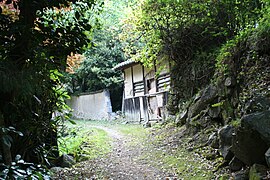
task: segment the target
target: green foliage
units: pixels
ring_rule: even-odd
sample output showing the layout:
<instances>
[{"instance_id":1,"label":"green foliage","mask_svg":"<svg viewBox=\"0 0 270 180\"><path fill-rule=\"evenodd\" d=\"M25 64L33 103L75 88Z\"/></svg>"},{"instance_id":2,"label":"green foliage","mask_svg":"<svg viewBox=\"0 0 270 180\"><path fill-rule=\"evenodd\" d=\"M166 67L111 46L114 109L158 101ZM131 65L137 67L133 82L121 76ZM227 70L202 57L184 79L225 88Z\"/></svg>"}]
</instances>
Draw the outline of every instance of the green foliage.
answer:
<instances>
[{"instance_id":1,"label":"green foliage","mask_svg":"<svg viewBox=\"0 0 270 180\"><path fill-rule=\"evenodd\" d=\"M240 127L241 123L241 120L240 119L236 119L236 120L231 121L231 125L234 127Z\"/></svg>"},{"instance_id":2,"label":"green foliage","mask_svg":"<svg viewBox=\"0 0 270 180\"><path fill-rule=\"evenodd\" d=\"M147 50L147 55L140 55L145 57L145 60L160 53L160 51L170 55L173 60L181 61L179 60L187 61L195 55L198 50L211 49L212 45L214 47L233 35L238 31L244 28L248 24L255 24L256 15L258 14L258 8L260 8L260 2L250 1L214 1L193 1L183 0L179 2L171 0L162 0L158 1L146 0L136 9L139 20L132 23L136 26L135 30L139 31L142 36L145 43L144 51Z\"/></svg>"},{"instance_id":3,"label":"green foliage","mask_svg":"<svg viewBox=\"0 0 270 180\"><path fill-rule=\"evenodd\" d=\"M39 32L39 27L43 31L42 33L44 36L44 40L51 44L52 40L56 49L53 49L54 56L56 56L56 50L61 49L60 53L67 55L73 51L80 52L83 46L85 46L91 42L90 40L91 36L90 35L94 25L96 25L97 15L100 10L100 5L93 6L94 1L92 0L90 1L80 1L73 3L66 9L48 9L44 11L38 11L37 14L39 21L36 22L37 26L35 29Z\"/></svg>"},{"instance_id":4,"label":"green foliage","mask_svg":"<svg viewBox=\"0 0 270 180\"><path fill-rule=\"evenodd\" d=\"M58 141L59 145L59 149L61 154L66 153L64 154L69 154L73 155L76 160L76 161L80 161L90 159L92 159L105 155L111 151L110 143L109 143L111 139L110 139L108 135L104 130L97 128L91 127L91 121L89 124L86 120L84 123L79 121L75 121L78 123L74 125L72 125L68 123L61 136Z\"/></svg>"},{"instance_id":5,"label":"green foliage","mask_svg":"<svg viewBox=\"0 0 270 180\"><path fill-rule=\"evenodd\" d=\"M133 58L151 66L154 61L159 61L164 59L171 62L172 66L172 85L174 88L172 92L174 95L174 101L178 101L177 104L188 99L197 93L199 89L203 87L209 83L215 71L215 61L219 53L219 49L228 41L244 29L249 29L255 27L262 12L261 10L264 4L262 1L246 0L245 1L231 0L214 1L210 0L204 1L197 0L193 1L185 0L178 1L170 0L161 0L157 1L151 0L144 0L134 11L135 18L129 20L130 25L133 33L128 33L134 40L130 42L139 41L135 55L129 53ZM223 56L229 58L230 54L225 49ZM221 63L216 65L226 69L225 65Z\"/></svg>"},{"instance_id":6,"label":"green foliage","mask_svg":"<svg viewBox=\"0 0 270 180\"><path fill-rule=\"evenodd\" d=\"M227 77L232 77L237 80L238 96L236 97L229 97L230 99L237 98L238 105L237 110L237 117L240 117L247 112L245 109L248 103L259 97L269 97L269 88L268 83L269 71L267 68L269 65L269 58L270 54L269 43L270 38L269 34L270 30L270 18L269 3L264 3L264 7L261 11L263 17L257 17L256 26L252 27L253 28L248 27L243 29L233 38L223 45L217 58L216 68L216 72L217 77L221 77L224 79Z\"/></svg>"},{"instance_id":7,"label":"green foliage","mask_svg":"<svg viewBox=\"0 0 270 180\"><path fill-rule=\"evenodd\" d=\"M98 30L95 34L93 39L94 47L93 47L85 52L84 55L86 57L84 61L74 74L69 76L72 76L73 82L72 92L85 92L101 90L106 88L111 89L121 87L122 77L120 72L113 70L113 67L124 60L123 54L121 50L121 44L116 36L115 38L117 32L114 30Z\"/></svg>"},{"instance_id":8,"label":"green foliage","mask_svg":"<svg viewBox=\"0 0 270 180\"><path fill-rule=\"evenodd\" d=\"M124 55L122 51L122 44L119 40L118 35L120 32L120 27L119 22L122 15L124 14L119 10L124 8L124 2L122 1L118 2L114 1L107 1L104 6L103 12L99 14L99 18L102 25L101 29L96 29L93 33L92 48L88 49L84 52L84 56L86 57L84 61L74 74L70 75L67 75L67 84L69 88L72 93L79 92L88 92L100 90L105 89L117 89L121 88L122 77L121 76L121 72L117 72L112 68L119 63L125 61Z\"/></svg>"},{"instance_id":9,"label":"green foliage","mask_svg":"<svg viewBox=\"0 0 270 180\"><path fill-rule=\"evenodd\" d=\"M41 163L50 166L50 161L58 156L57 137L57 125L63 121L62 117L68 109L63 100L69 96L63 89L60 79L62 75L60 72L65 66L66 57L72 52L78 51L84 46L89 44L89 34L96 25L94 14L100 10L93 0L87 1L68 1L64 0L50 1L40 0L36 2L32 2L24 0L13 2L19 10L14 13L0 13L0 20L0 101L2 105L0 108L0 123L2 130L11 126L15 128L16 132L20 132L24 135L19 137L18 133L9 133L10 139L8 146L2 143L6 148L1 150L6 164L10 164L15 155L20 154L24 160L36 163ZM5 134L1 133L1 139L5 137ZM8 156L12 157L7 161L5 160ZM52 118L54 112L57 115Z\"/></svg>"},{"instance_id":10,"label":"green foliage","mask_svg":"<svg viewBox=\"0 0 270 180\"><path fill-rule=\"evenodd\" d=\"M92 46L91 48L86 50L83 54L85 56L85 60L81 64L74 74L67 74L65 77L65 82L70 93L92 92L105 89L109 89L109 90L112 95L113 111L120 110L121 108L121 98L113 98L116 97L122 97L122 73L113 69L117 64L126 60L125 56L123 52L123 42L118 35L121 33L121 20L125 14L124 8L125 9L134 2L130 1L107 1L104 5L103 11L99 14L100 24L101 24L100 28L93 31L93 38L91 42Z\"/></svg>"},{"instance_id":11,"label":"green foliage","mask_svg":"<svg viewBox=\"0 0 270 180\"><path fill-rule=\"evenodd\" d=\"M34 165L36 164L25 162L23 159L22 160L20 155L18 155L15 157L15 161L9 166L8 166L4 164L0 164L0 171L1 169L0 178L3 179L9 180L18 179L26 179L37 180L41 179L48 180L50 179L48 173L48 172L45 168L40 165Z\"/></svg>"},{"instance_id":12,"label":"green foliage","mask_svg":"<svg viewBox=\"0 0 270 180\"><path fill-rule=\"evenodd\" d=\"M256 165L255 165L250 168L249 177L250 180L257 180L261 179L261 177L259 173L258 173L256 169Z\"/></svg>"}]
</instances>

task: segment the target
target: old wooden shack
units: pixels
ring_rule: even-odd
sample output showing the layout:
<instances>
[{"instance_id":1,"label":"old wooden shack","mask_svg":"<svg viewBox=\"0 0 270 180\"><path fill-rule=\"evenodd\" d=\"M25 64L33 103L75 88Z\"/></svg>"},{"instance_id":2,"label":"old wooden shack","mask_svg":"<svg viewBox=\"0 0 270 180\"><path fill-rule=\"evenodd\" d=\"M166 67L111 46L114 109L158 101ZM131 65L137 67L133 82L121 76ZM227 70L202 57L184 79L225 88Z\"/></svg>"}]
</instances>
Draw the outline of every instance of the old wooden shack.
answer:
<instances>
[{"instance_id":1,"label":"old wooden shack","mask_svg":"<svg viewBox=\"0 0 270 180\"><path fill-rule=\"evenodd\" d=\"M144 67L140 62L136 62L132 60L128 60L117 65L114 69L118 70L122 70L124 77L124 89L123 96L122 111L125 115L128 121L143 122L154 121L158 121L166 116L166 110L165 106L167 103L168 98L168 94L170 87L170 68L169 63L160 63L159 65L155 65L151 68Z\"/></svg>"}]
</instances>

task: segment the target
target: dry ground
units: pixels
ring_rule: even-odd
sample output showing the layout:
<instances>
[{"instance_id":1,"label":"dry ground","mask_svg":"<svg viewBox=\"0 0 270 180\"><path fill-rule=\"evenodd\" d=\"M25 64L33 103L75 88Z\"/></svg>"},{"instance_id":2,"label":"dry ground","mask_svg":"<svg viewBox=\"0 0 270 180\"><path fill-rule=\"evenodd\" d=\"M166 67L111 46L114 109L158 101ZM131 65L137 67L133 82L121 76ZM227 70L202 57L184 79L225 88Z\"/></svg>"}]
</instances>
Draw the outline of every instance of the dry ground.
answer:
<instances>
[{"instance_id":1,"label":"dry ground","mask_svg":"<svg viewBox=\"0 0 270 180\"><path fill-rule=\"evenodd\" d=\"M55 173L53 179L73 180L74 179L100 179L131 180L136 179L140 180L173 179L216 179L216 177L212 171L215 167L214 163L206 159L196 152L187 152L187 146L181 146L181 130L172 129L161 132L154 129L143 129L141 126L139 131L137 133L138 125L134 130L129 128L132 133L125 133L125 129L122 124L120 129L116 125L106 126L97 124L99 125L90 125L89 127L99 128L107 132L108 136L110 136L112 140L109 142L111 147L111 152L98 158L81 162L75 165L71 168L67 168L61 169ZM174 136L167 137L169 134Z\"/></svg>"}]
</instances>

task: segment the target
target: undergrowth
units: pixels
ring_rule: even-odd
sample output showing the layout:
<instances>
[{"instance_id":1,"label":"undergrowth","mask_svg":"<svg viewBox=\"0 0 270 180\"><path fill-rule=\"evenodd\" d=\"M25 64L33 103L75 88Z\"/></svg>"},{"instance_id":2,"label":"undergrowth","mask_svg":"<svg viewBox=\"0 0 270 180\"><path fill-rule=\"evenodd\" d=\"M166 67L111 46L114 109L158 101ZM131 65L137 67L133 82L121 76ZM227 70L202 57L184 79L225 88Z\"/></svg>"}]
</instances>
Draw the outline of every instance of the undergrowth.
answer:
<instances>
[{"instance_id":1,"label":"undergrowth","mask_svg":"<svg viewBox=\"0 0 270 180\"><path fill-rule=\"evenodd\" d=\"M115 122L82 121L76 121L77 125L68 125L67 130L68 134L60 139L66 142L64 146L60 144L60 150L62 153L73 154L76 158L76 160L83 160L85 157L90 158L95 158L106 155L111 149L110 145L111 140L108 135L104 130L98 128L98 126L105 127L119 131L125 137L130 140L127 141L129 148L142 148L142 154L134 161L141 160L154 167L165 172L171 176L169 177L174 177L182 179L191 179L195 180L200 179L215 179L222 176L218 175L225 172L214 172L223 160L213 150L208 147L203 147L191 148L190 140L192 139L185 135L185 130L184 126L180 128L168 123L166 126L156 125L150 128L145 128L140 125L123 124Z\"/></svg>"},{"instance_id":2,"label":"undergrowth","mask_svg":"<svg viewBox=\"0 0 270 180\"><path fill-rule=\"evenodd\" d=\"M59 138L58 142L59 146L60 154L67 154L72 155L75 159L77 161L92 159L102 156L110 152L111 148L110 143L111 139L108 135L106 131L103 130L98 128L92 127L91 126L92 123L89 121L76 121L76 124L67 123L61 137Z\"/></svg>"},{"instance_id":3,"label":"undergrowth","mask_svg":"<svg viewBox=\"0 0 270 180\"><path fill-rule=\"evenodd\" d=\"M172 172L172 176L183 179L191 179L195 180L204 179L212 179L218 177L217 173L214 173L214 171L218 165L222 162L222 159L218 157L214 157L215 153L207 147L203 147L196 149L192 149L189 143L190 139L184 135L184 129L179 128L172 126L168 126L161 129L155 128L146 142L147 150L140 158L146 160L153 166L167 171ZM208 158L213 155L213 160Z\"/></svg>"}]
</instances>

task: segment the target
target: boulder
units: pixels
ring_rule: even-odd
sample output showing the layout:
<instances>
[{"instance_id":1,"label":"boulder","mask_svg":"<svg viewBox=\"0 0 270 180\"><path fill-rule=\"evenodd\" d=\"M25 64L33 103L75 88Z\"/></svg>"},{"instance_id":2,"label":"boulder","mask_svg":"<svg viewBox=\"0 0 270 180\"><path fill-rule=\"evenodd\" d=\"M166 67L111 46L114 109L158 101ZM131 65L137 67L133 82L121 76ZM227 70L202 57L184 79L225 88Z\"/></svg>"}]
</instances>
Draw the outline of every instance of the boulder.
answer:
<instances>
[{"instance_id":1,"label":"boulder","mask_svg":"<svg viewBox=\"0 0 270 180\"><path fill-rule=\"evenodd\" d=\"M234 173L232 175L233 180L249 180L249 173L248 169L244 169L246 170L241 170Z\"/></svg>"},{"instance_id":2,"label":"boulder","mask_svg":"<svg viewBox=\"0 0 270 180\"><path fill-rule=\"evenodd\" d=\"M211 118L218 118L221 111L221 108L219 107L211 107L210 109L209 107L208 113Z\"/></svg>"},{"instance_id":3,"label":"boulder","mask_svg":"<svg viewBox=\"0 0 270 180\"><path fill-rule=\"evenodd\" d=\"M249 175L249 179L254 180L266 179L267 175L267 169L268 171L267 167L264 166L259 164L254 164L250 169Z\"/></svg>"},{"instance_id":4,"label":"boulder","mask_svg":"<svg viewBox=\"0 0 270 180\"><path fill-rule=\"evenodd\" d=\"M261 164L265 164L265 153L268 148L266 144L261 138L259 133L251 129L248 129L243 127L239 127L235 132L236 133L233 137L232 147L231 150L237 158L247 165L251 165L255 163Z\"/></svg>"},{"instance_id":5,"label":"boulder","mask_svg":"<svg viewBox=\"0 0 270 180\"><path fill-rule=\"evenodd\" d=\"M215 100L217 96L217 92L218 92L216 87L212 85L210 85L202 91L202 94L195 103L191 105L188 111L188 117L189 119L197 115L203 110L205 110L208 106L210 104Z\"/></svg>"},{"instance_id":6,"label":"boulder","mask_svg":"<svg viewBox=\"0 0 270 180\"><path fill-rule=\"evenodd\" d=\"M49 170L52 171L50 172L57 173L63 170L63 168L59 167L53 167Z\"/></svg>"},{"instance_id":7,"label":"boulder","mask_svg":"<svg viewBox=\"0 0 270 180\"><path fill-rule=\"evenodd\" d=\"M208 142L207 142L209 146L215 149L218 149L219 147L219 145L218 136L216 132L215 132L211 134L208 139Z\"/></svg>"},{"instance_id":8,"label":"boulder","mask_svg":"<svg viewBox=\"0 0 270 180\"><path fill-rule=\"evenodd\" d=\"M266 151L265 156L265 158L268 166L270 169L270 148Z\"/></svg>"},{"instance_id":9,"label":"boulder","mask_svg":"<svg viewBox=\"0 0 270 180\"><path fill-rule=\"evenodd\" d=\"M184 125L186 122L187 115L188 113L187 109L185 110L176 117L176 124L179 125Z\"/></svg>"},{"instance_id":10,"label":"boulder","mask_svg":"<svg viewBox=\"0 0 270 180\"><path fill-rule=\"evenodd\" d=\"M254 113L247 115L242 118L241 123L242 126L253 130L259 133L263 140L270 146L270 110L266 110L268 111L265 111Z\"/></svg>"},{"instance_id":11,"label":"boulder","mask_svg":"<svg viewBox=\"0 0 270 180\"><path fill-rule=\"evenodd\" d=\"M234 130L235 129L231 126L227 125L218 130L219 144L219 149L221 154L225 160L231 160L233 158L233 154L231 153L232 139L233 134Z\"/></svg>"},{"instance_id":12,"label":"boulder","mask_svg":"<svg viewBox=\"0 0 270 180\"><path fill-rule=\"evenodd\" d=\"M242 169L243 166L244 168L244 163L237 158L235 157L230 161L229 166L231 171L238 171Z\"/></svg>"},{"instance_id":13,"label":"boulder","mask_svg":"<svg viewBox=\"0 0 270 180\"><path fill-rule=\"evenodd\" d=\"M226 99L224 100L221 108L221 112L220 116L222 117L222 122L224 125L229 124L234 118L235 120L235 105L234 107L231 101L233 99L235 98L233 98L231 99Z\"/></svg>"},{"instance_id":14,"label":"boulder","mask_svg":"<svg viewBox=\"0 0 270 180\"><path fill-rule=\"evenodd\" d=\"M254 98L249 101L245 104L245 110L247 114L250 114L256 112L260 112L270 110L270 98L268 97L262 96L258 96Z\"/></svg>"},{"instance_id":15,"label":"boulder","mask_svg":"<svg viewBox=\"0 0 270 180\"><path fill-rule=\"evenodd\" d=\"M200 98L201 101L206 102L210 102L214 100L217 96L217 88L213 85L209 85L209 86L205 88L202 92L202 94Z\"/></svg>"},{"instance_id":16,"label":"boulder","mask_svg":"<svg viewBox=\"0 0 270 180\"><path fill-rule=\"evenodd\" d=\"M58 165L61 167L72 167L76 162L72 156L65 154L64 154L58 158Z\"/></svg>"}]
</instances>

